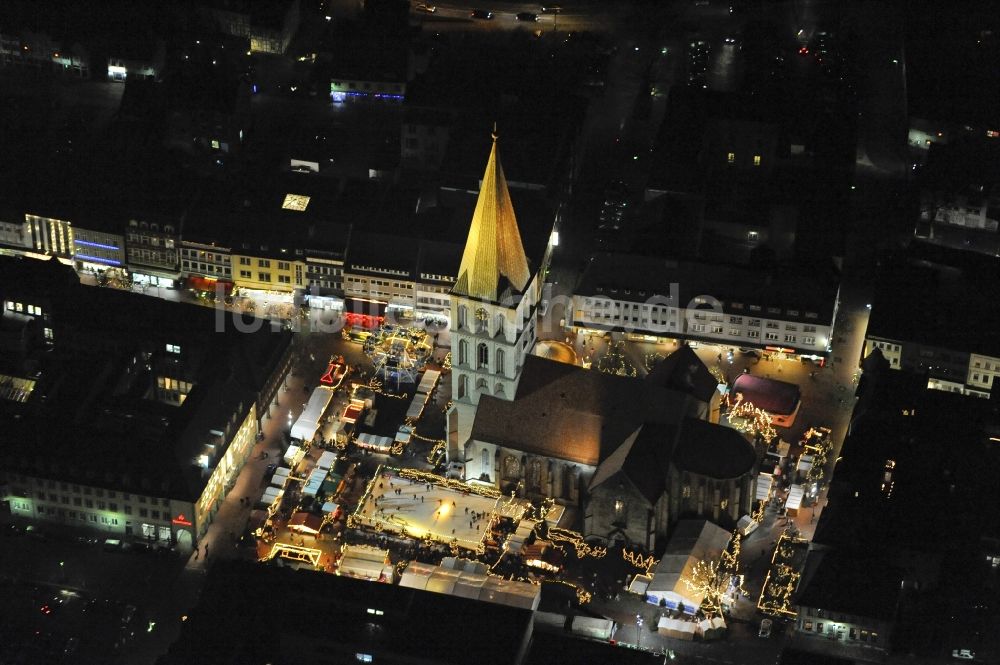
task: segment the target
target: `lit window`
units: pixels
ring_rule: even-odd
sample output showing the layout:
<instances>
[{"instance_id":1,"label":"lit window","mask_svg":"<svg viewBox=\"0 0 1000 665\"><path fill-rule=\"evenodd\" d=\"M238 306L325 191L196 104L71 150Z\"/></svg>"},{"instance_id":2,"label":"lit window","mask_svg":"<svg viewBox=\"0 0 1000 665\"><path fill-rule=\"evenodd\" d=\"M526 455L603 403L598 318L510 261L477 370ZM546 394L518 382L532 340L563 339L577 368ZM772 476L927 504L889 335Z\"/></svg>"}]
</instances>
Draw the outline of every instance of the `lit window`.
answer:
<instances>
[{"instance_id":1,"label":"lit window","mask_svg":"<svg viewBox=\"0 0 1000 665\"><path fill-rule=\"evenodd\" d=\"M735 162L735 153L731 152L729 152L727 156L727 162L731 164Z\"/></svg>"},{"instance_id":2,"label":"lit window","mask_svg":"<svg viewBox=\"0 0 1000 665\"><path fill-rule=\"evenodd\" d=\"M753 165L758 167L761 163L761 156L759 155L754 155L753 160Z\"/></svg>"},{"instance_id":3,"label":"lit window","mask_svg":"<svg viewBox=\"0 0 1000 665\"><path fill-rule=\"evenodd\" d=\"M367 613L371 615L380 616L384 615L384 611L382 610L371 608L367 608Z\"/></svg>"},{"instance_id":4,"label":"lit window","mask_svg":"<svg viewBox=\"0 0 1000 665\"><path fill-rule=\"evenodd\" d=\"M179 354L182 351L178 345L170 344L166 344L166 351L169 353Z\"/></svg>"},{"instance_id":5,"label":"lit window","mask_svg":"<svg viewBox=\"0 0 1000 665\"><path fill-rule=\"evenodd\" d=\"M371 654L361 653L356 653L356 660L360 662L369 663L373 662L373 657Z\"/></svg>"}]
</instances>

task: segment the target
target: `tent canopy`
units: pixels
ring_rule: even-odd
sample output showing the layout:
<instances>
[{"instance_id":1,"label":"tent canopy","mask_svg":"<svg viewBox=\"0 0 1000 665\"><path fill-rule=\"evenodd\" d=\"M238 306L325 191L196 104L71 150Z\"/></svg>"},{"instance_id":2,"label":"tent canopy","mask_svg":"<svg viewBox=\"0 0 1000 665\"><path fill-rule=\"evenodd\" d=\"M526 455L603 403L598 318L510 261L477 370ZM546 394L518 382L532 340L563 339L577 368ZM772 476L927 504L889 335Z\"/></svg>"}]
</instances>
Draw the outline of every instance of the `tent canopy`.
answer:
<instances>
[{"instance_id":1,"label":"tent canopy","mask_svg":"<svg viewBox=\"0 0 1000 665\"><path fill-rule=\"evenodd\" d=\"M325 386L319 386L314 389L307 405L291 429L291 438L306 441L311 440L319 428L319 424L334 395L334 390Z\"/></svg>"}]
</instances>

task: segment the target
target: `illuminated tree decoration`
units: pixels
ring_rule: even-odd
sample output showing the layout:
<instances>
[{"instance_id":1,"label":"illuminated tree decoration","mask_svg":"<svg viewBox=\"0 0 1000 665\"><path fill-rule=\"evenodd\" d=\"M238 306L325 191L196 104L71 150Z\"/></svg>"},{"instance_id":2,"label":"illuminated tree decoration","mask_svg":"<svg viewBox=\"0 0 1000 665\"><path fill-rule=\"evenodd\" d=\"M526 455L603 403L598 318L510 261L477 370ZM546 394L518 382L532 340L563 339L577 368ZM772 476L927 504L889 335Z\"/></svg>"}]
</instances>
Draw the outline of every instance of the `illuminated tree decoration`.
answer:
<instances>
[{"instance_id":1,"label":"illuminated tree decoration","mask_svg":"<svg viewBox=\"0 0 1000 665\"><path fill-rule=\"evenodd\" d=\"M696 563L688 577L683 578L684 583L691 590L704 596L699 611L706 617L721 616L727 600L734 593L745 593L743 586L743 575L739 574L741 543L741 535L734 533L728 547L721 555L718 561L701 560Z\"/></svg>"},{"instance_id":2,"label":"illuminated tree decoration","mask_svg":"<svg viewBox=\"0 0 1000 665\"><path fill-rule=\"evenodd\" d=\"M800 578L800 574L788 563L793 561L795 556L794 544L802 544L807 541L795 538L786 532L780 536L772 559L772 565L766 576L757 605L758 609L767 614L794 618L797 614L792 608L792 597Z\"/></svg>"},{"instance_id":3,"label":"illuminated tree decoration","mask_svg":"<svg viewBox=\"0 0 1000 665\"><path fill-rule=\"evenodd\" d=\"M658 562L652 555L644 556L638 552L633 552L623 549L622 551L623 559L628 563L643 571L647 575L652 575L655 568Z\"/></svg>"},{"instance_id":4,"label":"illuminated tree decoration","mask_svg":"<svg viewBox=\"0 0 1000 665\"><path fill-rule=\"evenodd\" d=\"M633 377L637 376L637 371L626 359L624 353L624 342L618 341L612 343L609 347L608 351L601 357L596 366L597 370L605 373Z\"/></svg>"},{"instance_id":5,"label":"illuminated tree decoration","mask_svg":"<svg viewBox=\"0 0 1000 665\"><path fill-rule=\"evenodd\" d=\"M664 354L657 352L645 354L644 361L644 366L647 372L651 372L655 366L666 358Z\"/></svg>"},{"instance_id":6,"label":"illuminated tree decoration","mask_svg":"<svg viewBox=\"0 0 1000 665\"><path fill-rule=\"evenodd\" d=\"M736 400L730 404L727 395L727 404L729 408L729 421L735 429L752 437L759 437L766 442L771 440L778 435L772 424L772 418L767 412L754 406L750 401L744 401L743 393L736 393Z\"/></svg>"}]
</instances>

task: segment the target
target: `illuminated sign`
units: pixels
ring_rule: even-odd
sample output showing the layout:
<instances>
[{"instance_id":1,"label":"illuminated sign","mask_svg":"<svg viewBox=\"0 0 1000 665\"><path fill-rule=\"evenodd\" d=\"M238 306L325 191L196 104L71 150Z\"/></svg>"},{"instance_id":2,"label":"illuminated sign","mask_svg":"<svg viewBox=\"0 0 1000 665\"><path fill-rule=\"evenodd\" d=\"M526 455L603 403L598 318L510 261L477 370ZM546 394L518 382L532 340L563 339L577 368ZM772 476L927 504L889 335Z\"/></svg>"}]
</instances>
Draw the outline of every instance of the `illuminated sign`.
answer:
<instances>
[{"instance_id":1,"label":"illuminated sign","mask_svg":"<svg viewBox=\"0 0 1000 665\"><path fill-rule=\"evenodd\" d=\"M183 526L192 526L192 523L181 513L175 518L171 520L173 524Z\"/></svg>"}]
</instances>

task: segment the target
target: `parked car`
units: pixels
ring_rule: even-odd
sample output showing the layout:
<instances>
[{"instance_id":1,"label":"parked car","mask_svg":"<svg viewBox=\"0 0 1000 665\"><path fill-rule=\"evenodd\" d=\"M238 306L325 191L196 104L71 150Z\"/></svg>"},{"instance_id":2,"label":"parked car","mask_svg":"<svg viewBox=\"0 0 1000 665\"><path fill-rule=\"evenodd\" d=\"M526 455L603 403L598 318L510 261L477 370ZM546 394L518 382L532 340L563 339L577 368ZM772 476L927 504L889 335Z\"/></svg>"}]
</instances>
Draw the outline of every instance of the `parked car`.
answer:
<instances>
[{"instance_id":1,"label":"parked car","mask_svg":"<svg viewBox=\"0 0 1000 665\"><path fill-rule=\"evenodd\" d=\"M538 18L537 14L529 12L521 12L515 15L515 19L518 21L533 22L537 22Z\"/></svg>"},{"instance_id":2,"label":"parked car","mask_svg":"<svg viewBox=\"0 0 1000 665\"><path fill-rule=\"evenodd\" d=\"M493 20L493 14L491 11L480 9L474 9L471 13L471 17L475 19L486 20Z\"/></svg>"},{"instance_id":3,"label":"parked car","mask_svg":"<svg viewBox=\"0 0 1000 665\"><path fill-rule=\"evenodd\" d=\"M422 3L420 3L415 6L416 10L421 12L428 13L434 13L438 10L436 6L429 5Z\"/></svg>"},{"instance_id":4,"label":"parked car","mask_svg":"<svg viewBox=\"0 0 1000 665\"><path fill-rule=\"evenodd\" d=\"M758 636L762 638L767 638L770 636L772 627L772 619L766 618L761 621Z\"/></svg>"},{"instance_id":5,"label":"parked car","mask_svg":"<svg viewBox=\"0 0 1000 665\"><path fill-rule=\"evenodd\" d=\"M105 540L103 546L105 551L120 551L122 548L122 540L110 538Z\"/></svg>"},{"instance_id":6,"label":"parked car","mask_svg":"<svg viewBox=\"0 0 1000 665\"><path fill-rule=\"evenodd\" d=\"M962 660L968 660L970 661L975 660L975 652L969 649L956 649L952 651L952 658Z\"/></svg>"},{"instance_id":7,"label":"parked car","mask_svg":"<svg viewBox=\"0 0 1000 665\"><path fill-rule=\"evenodd\" d=\"M552 5L547 6L541 6L541 13L557 13L562 10L562 6Z\"/></svg>"}]
</instances>

